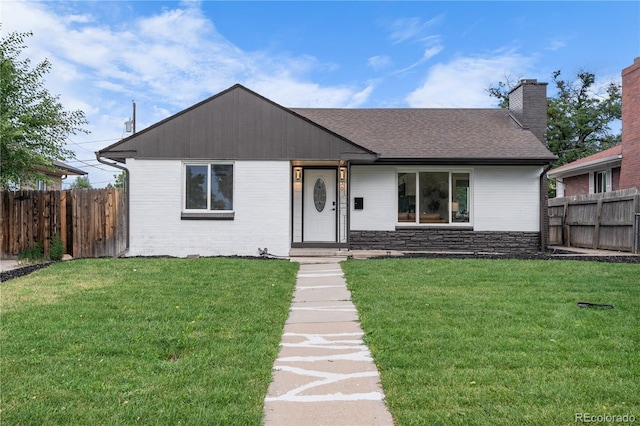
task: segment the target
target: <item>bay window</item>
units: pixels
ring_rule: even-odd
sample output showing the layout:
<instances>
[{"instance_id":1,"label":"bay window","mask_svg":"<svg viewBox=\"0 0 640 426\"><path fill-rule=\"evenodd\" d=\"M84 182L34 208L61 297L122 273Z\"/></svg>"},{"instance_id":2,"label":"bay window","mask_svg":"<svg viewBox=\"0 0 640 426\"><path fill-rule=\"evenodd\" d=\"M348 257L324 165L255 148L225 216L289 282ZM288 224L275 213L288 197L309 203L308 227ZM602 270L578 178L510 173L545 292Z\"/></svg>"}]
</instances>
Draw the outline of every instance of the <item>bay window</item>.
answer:
<instances>
[{"instance_id":1,"label":"bay window","mask_svg":"<svg viewBox=\"0 0 640 426\"><path fill-rule=\"evenodd\" d=\"M401 172L397 173L398 191L398 222L405 224L413 223L418 224L441 224L470 223L470 217L471 196L470 189L470 172L458 172L435 170L437 171L417 171Z\"/></svg>"}]
</instances>

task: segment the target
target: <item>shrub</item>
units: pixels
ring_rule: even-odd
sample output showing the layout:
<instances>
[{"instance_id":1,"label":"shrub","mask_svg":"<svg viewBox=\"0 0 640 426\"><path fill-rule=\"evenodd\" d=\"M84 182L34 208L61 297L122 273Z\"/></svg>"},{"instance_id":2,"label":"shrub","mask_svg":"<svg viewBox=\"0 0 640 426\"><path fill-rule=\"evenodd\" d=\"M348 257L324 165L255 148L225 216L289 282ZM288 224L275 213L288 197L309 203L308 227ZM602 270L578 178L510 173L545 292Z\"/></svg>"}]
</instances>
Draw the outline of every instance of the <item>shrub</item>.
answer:
<instances>
[{"instance_id":1,"label":"shrub","mask_svg":"<svg viewBox=\"0 0 640 426\"><path fill-rule=\"evenodd\" d=\"M34 245L23 250L18 254L18 259L26 261L29 263L34 263L40 261L44 259L44 248L42 243L39 242Z\"/></svg>"},{"instance_id":2,"label":"shrub","mask_svg":"<svg viewBox=\"0 0 640 426\"><path fill-rule=\"evenodd\" d=\"M55 261L60 261L64 255L65 249L61 238L58 234L54 234L51 238L50 248L49 252L49 256L50 260Z\"/></svg>"}]
</instances>

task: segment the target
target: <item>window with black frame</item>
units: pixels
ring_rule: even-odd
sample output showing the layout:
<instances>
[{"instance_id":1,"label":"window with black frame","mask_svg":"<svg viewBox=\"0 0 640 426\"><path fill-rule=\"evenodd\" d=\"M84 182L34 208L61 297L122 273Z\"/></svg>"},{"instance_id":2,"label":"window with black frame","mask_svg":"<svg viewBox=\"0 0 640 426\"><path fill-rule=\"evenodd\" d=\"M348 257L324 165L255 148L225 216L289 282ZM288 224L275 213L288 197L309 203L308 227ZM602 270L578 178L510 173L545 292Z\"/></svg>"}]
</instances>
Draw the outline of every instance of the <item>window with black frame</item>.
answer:
<instances>
[{"instance_id":1,"label":"window with black frame","mask_svg":"<svg viewBox=\"0 0 640 426\"><path fill-rule=\"evenodd\" d=\"M397 174L398 190L398 223L435 224L470 223L470 172L432 171L417 171L415 172L402 172Z\"/></svg>"},{"instance_id":2,"label":"window with black frame","mask_svg":"<svg viewBox=\"0 0 640 426\"><path fill-rule=\"evenodd\" d=\"M233 164L185 164L185 202L184 209L189 210L226 211L233 211Z\"/></svg>"}]
</instances>

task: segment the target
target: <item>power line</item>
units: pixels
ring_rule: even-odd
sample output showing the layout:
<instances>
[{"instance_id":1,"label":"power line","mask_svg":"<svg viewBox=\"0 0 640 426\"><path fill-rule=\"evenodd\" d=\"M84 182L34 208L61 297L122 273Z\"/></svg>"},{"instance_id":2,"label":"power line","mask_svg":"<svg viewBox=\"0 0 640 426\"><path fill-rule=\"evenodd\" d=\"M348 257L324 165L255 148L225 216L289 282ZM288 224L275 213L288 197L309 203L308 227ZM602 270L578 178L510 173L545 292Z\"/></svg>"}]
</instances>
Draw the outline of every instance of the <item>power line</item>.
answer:
<instances>
[{"instance_id":1,"label":"power line","mask_svg":"<svg viewBox=\"0 0 640 426\"><path fill-rule=\"evenodd\" d=\"M112 170L108 170L89 163L85 161L79 160L75 160L89 167L92 167L99 170L106 172L112 172Z\"/></svg>"},{"instance_id":2,"label":"power line","mask_svg":"<svg viewBox=\"0 0 640 426\"><path fill-rule=\"evenodd\" d=\"M117 141L123 139L121 138L114 138L98 140L81 142L75 142L73 141L69 138L67 138L70 142L76 145L84 145L93 143L104 142Z\"/></svg>"}]
</instances>

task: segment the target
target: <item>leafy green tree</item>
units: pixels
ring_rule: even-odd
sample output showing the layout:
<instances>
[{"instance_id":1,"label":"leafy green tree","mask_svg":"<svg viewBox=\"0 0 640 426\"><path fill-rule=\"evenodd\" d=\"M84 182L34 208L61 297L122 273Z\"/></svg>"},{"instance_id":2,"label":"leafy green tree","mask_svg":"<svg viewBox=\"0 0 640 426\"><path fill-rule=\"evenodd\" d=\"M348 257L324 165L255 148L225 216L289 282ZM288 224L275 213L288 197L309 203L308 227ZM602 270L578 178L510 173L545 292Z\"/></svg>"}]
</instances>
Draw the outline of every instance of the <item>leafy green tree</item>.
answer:
<instances>
[{"instance_id":1,"label":"leafy green tree","mask_svg":"<svg viewBox=\"0 0 640 426\"><path fill-rule=\"evenodd\" d=\"M79 176L70 186L71 189L92 189L92 186L89 180L88 176Z\"/></svg>"},{"instance_id":2,"label":"leafy green tree","mask_svg":"<svg viewBox=\"0 0 640 426\"><path fill-rule=\"evenodd\" d=\"M80 132L89 133L80 127L87 123L84 113L80 110L72 111L65 110L59 100L59 96L52 96L44 86L43 78L52 68L47 59L32 68L30 59L20 59L25 46L24 40L33 33L18 33L14 32L0 39L0 159L2 163L0 170L0 186L5 187L18 183L31 184L37 180L49 180L45 174L36 170L37 166L53 169L53 160L63 160L74 157L73 151L65 148L65 141L68 136Z\"/></svg>"},{"instance_id":3,"label":"leafy green tree","mask_svg":"<svg viewBox=\"0 0 640 426\"><path fill-rule=\"evenodd\" d=\"M614 146L620 143L621 135L612 131L611 126L615 121L621 119L621 86L614 82L609 82L603 90L597 92L595 74L580 70L573 81L561 80L561 71L555 71L552 76L552 80L558 93L548 99L547 146L551 152L558 156L555 167L568 163ZM515 85L513 80L508 80L495 86L491 86L488 90L489 95L498 99L501 107L508 107L508 93Z\"/></svg>"},{"instance_id":4,"label":"leafy green tree","mask_svg":"<svg viewBox=\"0 0 640 426\"><path fill-rule=\"evenodd\" d=\"M126 185L126 176L124 172L122 172L119 174L113 175L114 179L115 177L115 181L112 185L112 183L108 183L107 188L109 188L124 189Z\"/></svg>"},{"instance_id":5,"label":"leafy green tree","mask_svg":"<svg viewBox=\"0 0 640 426\"><path fill-rule=\"evenodd\" d=\"M114 187L120 189L124 189L125 187L126 181L126 176L124 172L119 173L121 174L115 175L114 176L115 180Z\"/></svg>"}]
</instances>

